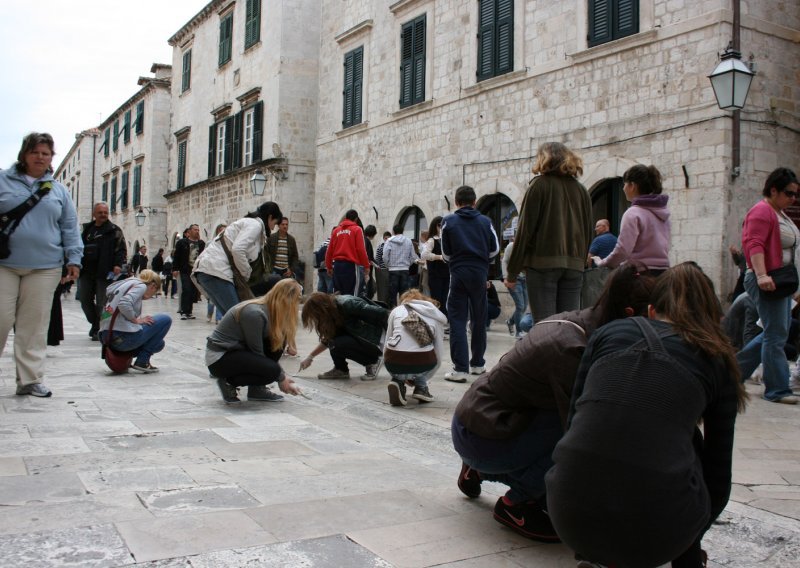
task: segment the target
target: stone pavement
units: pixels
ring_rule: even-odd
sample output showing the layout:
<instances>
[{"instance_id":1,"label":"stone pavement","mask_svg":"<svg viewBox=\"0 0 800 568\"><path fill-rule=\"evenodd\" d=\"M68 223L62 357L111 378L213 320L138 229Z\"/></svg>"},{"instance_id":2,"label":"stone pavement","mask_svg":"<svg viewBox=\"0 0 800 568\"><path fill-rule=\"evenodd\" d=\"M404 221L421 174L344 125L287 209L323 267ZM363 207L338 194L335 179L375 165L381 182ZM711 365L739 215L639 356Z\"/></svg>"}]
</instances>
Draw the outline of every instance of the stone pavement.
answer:
<instances>
[{"instance_id":1,"label":"stone pavement","mask_svg":"<svg viewBox=\"0 0 800 568\"><path fill-rule=\"evenodd\" d=\"M468 501L454 484L461 464L450 443L449 422L454 406L467 387L443 381L443 367L430 386L436 402L399 408L388 406L385 369L375 383L357 380L363 369L353 364L351 381L321 382L314 377L332 366L324 354L296 380L312 400L297 398L278 403L245 402L235 407L224 405L203 364L203 340L213 326L205 321L205 304L196 304L198 320L174 321L166 350L154 358L160 374L116 376L108 374L75 299L64 300L65 342L48 350L47 384L55 391L51 399L15 396L11 340L0 362L0 566L151 567L223 567L246 566L305 567L574 567L573 553L561 545L545 545L524 539L494 521L490 511L505 487L485 482L482 497ZM800 409L754 399L738 423L733 497L728 509L704 540L714 567L796 567L800 550ZM514 342L497 322L490 331L487 364L492 366ZM145 303L145 310L176 313L177 301L160 298ZM303 331L297 341L302 355L311 350L316 339ZM287 372L297 372L299 359L283 359Z\"/></svg>"}]
</instances>

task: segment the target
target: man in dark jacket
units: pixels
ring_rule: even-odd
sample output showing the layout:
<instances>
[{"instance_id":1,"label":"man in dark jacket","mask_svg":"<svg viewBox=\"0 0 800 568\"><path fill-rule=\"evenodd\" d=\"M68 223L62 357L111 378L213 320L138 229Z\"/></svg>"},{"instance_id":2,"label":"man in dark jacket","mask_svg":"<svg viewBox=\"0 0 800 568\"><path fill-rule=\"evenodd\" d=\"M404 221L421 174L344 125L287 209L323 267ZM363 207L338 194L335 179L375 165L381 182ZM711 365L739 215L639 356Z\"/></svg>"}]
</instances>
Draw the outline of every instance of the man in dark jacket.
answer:
<instances>
[{"instance_id":1,"label":"man in dark jacket","mask_svg":"<svg viewBox=\"0 0 800 568\"><path fill-rule=\"evenodd\" d=\"M89 334L94 341L99 340L98 331L101 312L106 302L106 288L110 281L118 277L127 259L127 249L122 229L109 221L109 209L107 204L100 202L93 207L93 221L83 225L82 238L84 246L84 254L82 260L82 268L78 286L78 294L83 312L91 326Z\"/></svg>"},{"instance_id":2,"label":"man in dark jacket","mask_svg":"<svg viewBox=\"0 0 800 568\"><path fill-rule=\"evenodd\" d=\"M193 313L193 305L196 300L197 290L190 277L195 261L205 247L205 242L200 239L200 233L198 224L193 224L187 229L185 237L176 243L175 252L173 260L173 275L176 279L180 278L181 287L180 296L180 312L182 320L195 319Z\"/></svg>"},{"instance_id":3,"label":"man in dark jacket","mask_svg":"<svg viewBox=\"0 0 800 568\"><path fill-rule=\"evenodd\" d=\"M486 343L487 301L486 287L490 259L499 253L499 243L491 221L475 209L476 197L474 189L468 186L461 186L455 192L456 213L447 215L443 220L441 230L442 254L450 269L450 288L447 303L447 311L450 322L450 349L454 370L445 374L445 379L454 382L466 382L469 373L479 375L484 372ZM469 318L471 329L471 344L468 350L466 325Z\"/></svg>"},{"instance_id":4,"label":"man in dark jacket","mask_svg":"<svg viewBox=\"0 0 800 568\"><path fill-rule=\"evenodd\" d=\"M131 274L135 275L144 270L148 268L147 246L141 246L135 254L132 259L130 267L131 267Z\"/></svg>"}]
</instances>

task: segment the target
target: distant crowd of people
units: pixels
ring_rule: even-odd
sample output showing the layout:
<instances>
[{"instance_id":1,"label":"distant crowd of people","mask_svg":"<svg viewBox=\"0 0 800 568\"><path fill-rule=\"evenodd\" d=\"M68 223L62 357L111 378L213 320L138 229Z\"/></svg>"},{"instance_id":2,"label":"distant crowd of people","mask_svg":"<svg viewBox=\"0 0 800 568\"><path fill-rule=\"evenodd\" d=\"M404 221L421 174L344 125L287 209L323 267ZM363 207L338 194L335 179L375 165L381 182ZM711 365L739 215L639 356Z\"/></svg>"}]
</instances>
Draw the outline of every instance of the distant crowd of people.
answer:
<instances>
[{"instance_id":1,"label":"distant crowd of people","mask_svg":"<svg viewBox=\"0 0 800 568\"><path fill-rule=\"evenodd\" d=\"M0 173L0 350L13 327L17 395L52 396L43 381L47 331L59 286L74 280L91 339L131 357L130 371L157 373L152 357L164 349L173 318L167 314L143 315L142 302L158 295L174 298L178 289L181 320L194 320L194 305L204 295L218 320L207 339L205 363L226 404L241 404L240 388L251 401L271 402L303 393L284 367L284 357L298 357L296 335L300 324L317 335L318 343L298 364L301 372L326 353L333 367L316 375L321 380L350 380L352 362L364 368L361 380L375 381L386 368L388 400L395 407L434 402L429 384L443 365L447 382L468 383L450 424L454 449L463 461L456 484L468 498L479 498L483 481L501 482L510 488L493 506L494 520L531 539L570 545L585 566L656 566L671 562L673 568L705 566L702 537L726 505L730 494L734 425L748 398L743 383L761 364L766 401L796 404L788 357L797 357L797 328L792 352L792 298L798 289L797 255L800 232L785 211L800 193L797 177L787 167L774 170L764 183L762 199L747 212L742 229L740 290L726 316L710 279L694 261L671 265L671 222L661 174L654 166L634 165L623 174L623 190L630 203L614 236L608 219L594 219L588 190L578 181L584 170L580 156L559 142L539 146L530 182L502 259L503 281L515 306L505 325L518 340L493 368L486 370L487 327L502 311L489 271L502 246L491 221L476 209L476 192L467 184L454 190L455 211L434 218L417 243L397 224L374 250L375 225L362 226L357 210L349 210L314 253L318 289L304 297L298 247L279 205L269 200L244 217L218 226L208 244L200 238L199 225L191 224L167 257L160 248L151 261L142 245L129 262L123 231L109 220L108 204L94 204L92 221L79 227L69 192L52 177L53 139L35 132L24 139L15 167ZM596 294L587 301L588 275L599 276Z\"/></svg>"}]
</instances>

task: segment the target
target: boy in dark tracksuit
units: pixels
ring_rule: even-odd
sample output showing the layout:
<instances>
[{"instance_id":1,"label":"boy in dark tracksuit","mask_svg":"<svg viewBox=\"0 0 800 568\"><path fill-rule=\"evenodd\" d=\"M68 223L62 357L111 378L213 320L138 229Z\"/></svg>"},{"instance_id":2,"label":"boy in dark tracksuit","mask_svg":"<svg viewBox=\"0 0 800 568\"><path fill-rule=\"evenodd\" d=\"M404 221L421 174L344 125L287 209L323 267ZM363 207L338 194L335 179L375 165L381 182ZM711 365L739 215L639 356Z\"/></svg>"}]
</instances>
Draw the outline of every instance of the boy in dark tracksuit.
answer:
<instances>
[{"instance_id":1,"label":"boy in dark tracksuit","mask_svg":"<svg viewBox=\"0 0 800 568\"><path fill-rule=\"evenodd\" d=\"M447 311L450 322L450 349L454 370L445 375L445 380L465 383L469 374L480 374L484 371L486 342L487 301L486 286L490 259L498 254L500 246L491 221L475 209L476 195L474 189L468 186L457 188L455 195L456 212L444 217L441 228L441 238L442 254L450 269L450 286L447 304ZM466 325L469 318L471 329L471 358L468 350Z\"/></svg>"}]
</instances>

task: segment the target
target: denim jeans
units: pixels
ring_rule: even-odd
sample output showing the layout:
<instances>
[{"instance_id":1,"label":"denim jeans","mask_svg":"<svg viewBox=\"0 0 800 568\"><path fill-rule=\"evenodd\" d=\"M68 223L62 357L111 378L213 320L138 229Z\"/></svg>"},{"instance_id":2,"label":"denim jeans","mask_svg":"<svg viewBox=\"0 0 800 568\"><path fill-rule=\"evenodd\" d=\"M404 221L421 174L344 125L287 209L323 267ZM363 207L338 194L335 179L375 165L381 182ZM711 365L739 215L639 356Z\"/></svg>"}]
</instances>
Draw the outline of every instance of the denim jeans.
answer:
<instances>
[{"instance_id":1,"label":"denim jeans","mask_svg":"<svg viewBox=\"0 0 800 568\"><path fill-rule=\"evenodd\" d=\"M528 296L526 278L518 278L516 286L512 289L509 290L510 295L513 301L514 301L515 309L510 319L514 323L517 335L522 331L520 328L520 322L525 313L528 302Z\"/></svg>"},{"instance_id":2,"label":"denim jeans","mask_svg":"<svg viewBox=\"0 0 800 568\"><path fill-rule=\"evenodd\" d=\"M761 294L754 271L747 271L744 281L745 289L755 303L764 331L747 344L737 355L743 381L753 373L759 363L763 363L764 398L773 402L793 394L789 386L789 367L784 351L784 346L789 332L791 297L779 299L766 299Z\"/></svg>"},{"instance_id":3,"label":"denim jeans","mask_svg":"<svg viewBox=\"0 0 800 568\"><path fill-rule=\"evenodd\" d=\"M142 324L142 329L136 332L126 332L114 331L111 347L119 351L138 351L135 363L141 366L146 366L150 361L152 355L161 351L165 346L164 339L171 326L172 320L168 314L159 313L152 316L155 321L151 324ZM106 344L107 331L100 331L101 341Z\"/></svg>"},{"instance_id":4,"label":"denim jeans","mask_svg":"<svg viewBox=\"0 0 800 568\"><path fill-rule=\"evenodd\" d=\"M410 288L410 276L408 270L389 270L389 284L390 288L389 299L389 307L392 308L397 305L398 297Z\"/></svg>"},{"instance_id":5,"label":"denim jeans","mask_svg":"<svg viewBox=\"0 0 800 568\"><path fill-rule=\"evenodd\" d=\"M198 282L205 292L208 298L217 308L223 315L232 307L239 303L239 298L234 284L226 280L200 272L196 272L195 276Z\"/></svg>"},{"instance_id":6,"label":"denim jeans","mask_svg":"<svg viewBox=\"0 0 800 568\"><path fill-rule=\"evenodd\" d=\"M426 388L428 383L428 379L432 376L434 370L425 372L413 374L392 374L391 376L393 381L400 382L404 382L407 380L413 380L415 387Z\"/></svg>"},{"instance_id":7,"label":"denim jeans","mask_svg":"<svg viewBox=\"0 0 800 568\"><path fill-rule=\"evenodd\" d=\"M317 291L325 293L333 293L333 282L332 277L328 274L327 270L318 270L318 278Z\"/></svg>"},{"instance_id":8,"label":"denim jeans","mask_svg":"<svg viewBox=\"0 0 800 568\"><path fill-rule=\"evenodd\" d=\"M454 447L461 457L463 462L480 473L482 479L507 484L510 489L506 496L514 503L540 499L545 493L544 475L553 465L552 454L556 445L563 435L563 430L558 412L551 410L531 409L532 420L528 428L514 438L498 440L483 438L467 430L455 414L451 425Z\"/></svg>"},{"instance_id":9,"label":"denim jeans","mask_svg":"<svg viewBox=\"0 0 800 568\"><path fill-rule=\"evenodd\" d=\"M583 274L581 270L561 269L534 269L528 268L526 272L528 292L533 316L537 322L555 314L567 311L580 310L581 293Z\"/></svg>"}]
</instances>

